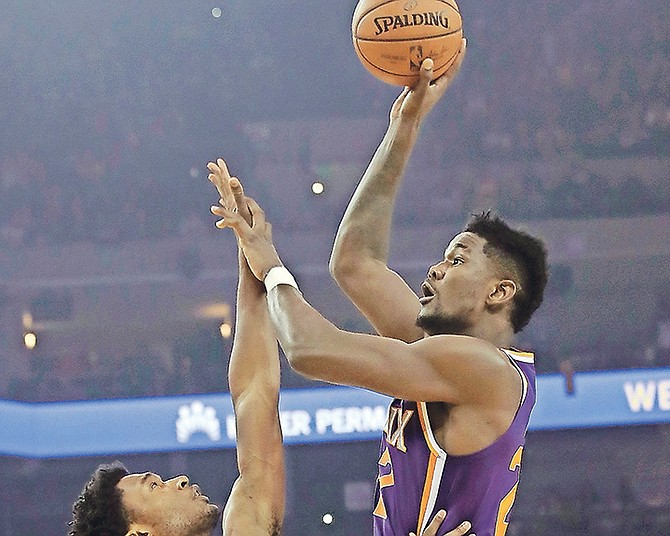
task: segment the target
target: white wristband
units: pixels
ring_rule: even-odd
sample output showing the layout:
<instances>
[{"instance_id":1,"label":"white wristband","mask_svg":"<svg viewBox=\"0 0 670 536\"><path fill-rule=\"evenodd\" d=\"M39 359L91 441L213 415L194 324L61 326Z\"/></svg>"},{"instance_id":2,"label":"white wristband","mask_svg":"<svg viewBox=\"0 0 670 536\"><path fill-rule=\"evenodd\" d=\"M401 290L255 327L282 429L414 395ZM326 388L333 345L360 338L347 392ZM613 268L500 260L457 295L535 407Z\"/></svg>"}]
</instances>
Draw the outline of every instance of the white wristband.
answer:
<instances>
[{"instance_id":1,"label":"white wristband","mask_svg":"<svg viewBox=\"0 0 670 536\"><path fill-rule=\"evenodd\" d=\"M283 266L277 266L270 269L266 275L263 282L268 293L277 286L282 284L289 285L293 287L300 292L297 284L291 273Z\"/></svg>"}]
</instances>

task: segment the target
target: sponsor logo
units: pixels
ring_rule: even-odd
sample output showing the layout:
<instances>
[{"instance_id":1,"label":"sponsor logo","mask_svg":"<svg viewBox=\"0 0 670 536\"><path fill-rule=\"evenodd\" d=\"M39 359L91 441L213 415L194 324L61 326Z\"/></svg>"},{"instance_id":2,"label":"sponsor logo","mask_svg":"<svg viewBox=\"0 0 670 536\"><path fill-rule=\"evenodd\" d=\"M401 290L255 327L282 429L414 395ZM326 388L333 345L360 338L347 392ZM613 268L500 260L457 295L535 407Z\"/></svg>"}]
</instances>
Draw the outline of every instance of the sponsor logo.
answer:
<instances>
[{"instance_id":1,"label":"sponsor logo","mask_svg":"<svg viewBox=\"0 0 670 536\"><path fill-rule=\"evenodd\" d=\"M179 416L176 422L176 436L179 443L184 443L188 442L192 435L198 432L205 433L211 441L218 441L221 436L220 431L221 425L214 408L210 406L206 406L201 402L197 401L187 405L179 406L178 413Z\"/></svg>"},{"instance_id":2,"label":"sponsor logo","mask_svg":"<svg viewBox=\"0 0 670 536\"><path fill-rule=\"evenodd\" d=\"M664 411L670 411L670 379L665 379L658 381L651 380L647 381L625 382L624 386L624 390L630 410L634 413L647 412L651 412L657 409Z\"/></svg>"},{"instance_id":3,"label":"sponsor logo","mask_svg":"<svg viewBox=\"0 0 670 536\"><path fill-rule=\"evenodd\" d=\"M376 29L375 36L377 36L403 28L415 26L438 26L446 29L450 29L450 23L447 15L447 11L432 12L390 15L374 18L374 24Z\"/></svg>"}]
</instances>

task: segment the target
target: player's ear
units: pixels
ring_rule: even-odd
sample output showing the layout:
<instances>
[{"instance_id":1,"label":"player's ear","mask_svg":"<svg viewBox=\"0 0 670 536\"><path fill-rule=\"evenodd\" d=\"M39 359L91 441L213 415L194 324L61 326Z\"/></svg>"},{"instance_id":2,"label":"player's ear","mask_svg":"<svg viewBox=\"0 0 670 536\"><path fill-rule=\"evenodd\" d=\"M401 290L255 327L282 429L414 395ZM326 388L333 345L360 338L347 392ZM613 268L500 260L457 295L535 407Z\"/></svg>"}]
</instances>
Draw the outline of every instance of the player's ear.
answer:
<instances>
[{"instance_id":1,"label":"player's ear","mask_svg":"<svg viewBox=\"0 0 670 536\"><path fill-rule=\"evenodd\" d=\"M491 306L501 306L510 303L513 299L517 291L517 285L513 280L505 279L497 282L489 295L487 301Z\"/></svg>"}]
</instances>

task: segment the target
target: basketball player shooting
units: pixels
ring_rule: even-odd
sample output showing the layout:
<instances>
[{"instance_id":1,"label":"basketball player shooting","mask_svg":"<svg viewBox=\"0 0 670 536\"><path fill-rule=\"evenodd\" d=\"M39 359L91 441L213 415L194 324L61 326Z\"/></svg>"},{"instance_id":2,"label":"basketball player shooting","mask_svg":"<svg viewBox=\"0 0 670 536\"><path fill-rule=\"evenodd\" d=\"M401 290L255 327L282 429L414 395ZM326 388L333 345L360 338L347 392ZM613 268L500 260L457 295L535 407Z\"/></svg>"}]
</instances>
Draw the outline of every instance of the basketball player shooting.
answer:
<instances>
[{"instance_id":1,"label":"basketball player shooting","mask_svg":"<svg viewBox=\"0 0 670 536\"><path fill-rule=\"evenodd\" d=\"M280 374L277 343L268 314L264 287L252 274L240 249L235 334L229 367L229 385L236 418L238 474L222 515L223 536L278 536L281 532L285 501L285 479L284 456L278 409ZM188 477L181 476L165 481L159 475L150 472L129 474L125 467L118 463L98 467L74 506L69 536L210 536L220 518L220 509L202 494L198 486L190 484ZM209 163L210 179L217 188L222 206L231 209L237 205L241 207L240 216L251 221L240 182L231 181L224 162ZM445 516L444 512L437 514L422 536L435 536ZM468 533L470 523L464 522L445 536L462 536Z\"/></svg>"},{"instance_id":2,"label":"basketball player shooting","mask_svg":"<svg viewBox=\"0 0 670 536\"><path fill-rule=\"evenodd\" d=\"M448 243L442 260L430 267L419 298L387 264L391 217L401 179L423 119L448 88L464 59L465 41L457 60L447 73L432 83L432 61L423 62L420 83L403 91L392 107L389 127L351 201L338 231L330 266L338 284L375 327L380 336L346 332L337 328L309 305L281 261L272 240L271 227L258 203L248 198L254 225L224 207L212 207L212 212L222 218L216 226L233 228L254 275L266 285L271 322L292 368L310 378L369 389L394 397L381 443L374 513L374 535L385 536L421 532L439 508L447 511L445 526L453 526L461 519L470 519L478 536L504 536L519 483L521 460L530 413L535 399L535 374L532 355L513 349L514 334L523 328L540 304L547 278L546 251L543 242L487 214L475 217Z\"/></svg>"}]
</instances>

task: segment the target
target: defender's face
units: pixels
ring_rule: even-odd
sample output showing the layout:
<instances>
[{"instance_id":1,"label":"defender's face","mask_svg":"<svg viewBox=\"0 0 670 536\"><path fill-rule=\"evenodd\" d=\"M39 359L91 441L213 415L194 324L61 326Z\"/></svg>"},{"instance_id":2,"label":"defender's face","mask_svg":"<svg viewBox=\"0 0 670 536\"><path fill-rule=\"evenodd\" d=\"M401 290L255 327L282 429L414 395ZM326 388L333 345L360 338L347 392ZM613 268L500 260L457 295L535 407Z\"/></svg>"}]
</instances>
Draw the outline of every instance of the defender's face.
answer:
<instances>
[{"instance_id":1,"label":"defender's face","mask_svg":"<svg viewBox=\"0 0 670 536\"><path fill-rule=\"evenodd\" d=\"M151 527L156 536L168 535L179 536L208 533L213 529L219 516L219 507L209 502L208 497L202 494L197 485L189 485L189 479L185 476L180 476L164 482L159 475L152 473L130 474L121 479L117 486L122 491L122 503L132 522L140 526Z\"/></svg>"},{"instance_id":2,"label":"defender's face","mask_svg":"<svg viewBox=\"0 0 670 536\"><path fill-rule=\"evenodd\" d=\"M473 233L466 232L458 235L452 240L445 251L444 259L430 268L427 277L422 286L421 309L417 318L417 323L428 335L441 334L469 334L485 310L487 298L498 282L494 262L484 254L485 239Z\"/></svg>"}]
</instances>

